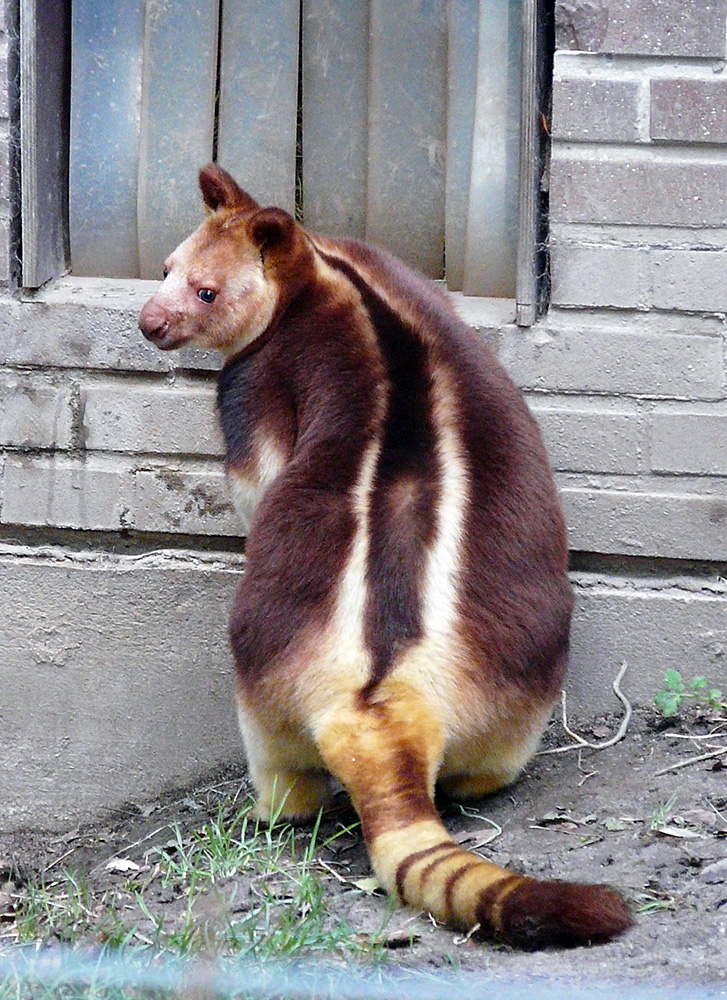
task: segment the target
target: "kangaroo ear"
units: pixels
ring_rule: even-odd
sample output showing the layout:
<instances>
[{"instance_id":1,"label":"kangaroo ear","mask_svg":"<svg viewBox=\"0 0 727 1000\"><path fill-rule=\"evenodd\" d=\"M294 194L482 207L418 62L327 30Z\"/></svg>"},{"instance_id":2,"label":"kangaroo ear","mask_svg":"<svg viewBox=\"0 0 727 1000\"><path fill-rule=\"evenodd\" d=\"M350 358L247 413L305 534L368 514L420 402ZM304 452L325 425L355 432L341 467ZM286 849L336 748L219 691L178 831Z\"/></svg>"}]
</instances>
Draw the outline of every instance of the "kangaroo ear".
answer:
<instances>
[{"instance_id":1,"label":"kangaroo ear","mask_svg":"<svg viewBox=\"0 0 727 1000\"><path fill-rule=\"evenodd\" d=\"M293 218L286 212L278 208L271 207L262 209L255 214L250 221L250 235L253 242L262 252L274 252L288 249L292 245L295 234L296 224Z\"/></svg>"},{"instance_id":2,"label":"kangaroo ear","mask_svg":"<svg viewBox=\"0 0 727 1000\"><path fill-rule=\"evenodd\" d=\"M237 208L252 212L258 209L259 205L252 197L242 190L230 174L218 165L211 163L201 169L199 176L199 183L204 204L208 211L215 212L221 209Z\"/></svg>"}]
</instances>

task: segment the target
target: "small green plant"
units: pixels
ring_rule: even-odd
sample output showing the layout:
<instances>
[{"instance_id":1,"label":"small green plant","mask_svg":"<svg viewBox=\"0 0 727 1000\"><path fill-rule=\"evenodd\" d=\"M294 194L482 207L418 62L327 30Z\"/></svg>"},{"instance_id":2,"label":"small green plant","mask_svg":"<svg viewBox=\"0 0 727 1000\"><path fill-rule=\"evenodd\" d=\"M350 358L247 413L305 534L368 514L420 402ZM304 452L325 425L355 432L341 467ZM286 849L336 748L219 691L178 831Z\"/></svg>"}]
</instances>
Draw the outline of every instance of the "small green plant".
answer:
<instances>
[{"instance_id":1,"label":"small green plant","mask_svg":"<svg viewBox=\"0 0 727 1000\"><path fill-rule=\"evenodd\" d=\"M676 910L677 906L675 898L666 893L653 891L651 892L642 892L636 893L634 897L636 904L636 912L640 914L648 914Z\"/></svg>"},{"instance_id":2,"label":"small green plant","mask_svg":"<svg viewBox=\"0 0 727 1000\"><path fill-rule=\"evenodd\" d=\"M694 700L716 709L722 709L726 707L721 690L714 688L709 688L706 678L701 676L695 676L687 685L678 670L671 669L666 671L664 679L664 688L655 695L655 705L665 718L670 718L676 716L682 708L687 700Z\"/></svg>"},{"instance_id":3,"label":"small green plant","mask_svg":"<svg viewBox=\"0 0 727 1000\"><path fill-rule=\"evenodd\" d=\"M677 796L675 793L665 802L656 807L651 817L650 828L653 831L659 831L667 824L677 800Z\"/></svg>"}]
</instances>

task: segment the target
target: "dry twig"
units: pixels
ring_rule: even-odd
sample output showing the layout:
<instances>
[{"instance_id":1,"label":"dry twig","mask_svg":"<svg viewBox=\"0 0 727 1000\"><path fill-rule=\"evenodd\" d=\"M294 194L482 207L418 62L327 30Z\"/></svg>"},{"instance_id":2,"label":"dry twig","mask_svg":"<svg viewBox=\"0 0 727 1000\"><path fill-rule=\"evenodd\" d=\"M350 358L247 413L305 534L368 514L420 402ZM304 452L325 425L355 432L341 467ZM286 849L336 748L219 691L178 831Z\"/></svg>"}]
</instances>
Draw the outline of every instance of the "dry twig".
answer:
<instances>
[{"instance_id":1,"label":"dry twig","mask_svg":"<svg viewBox=\"0 0 727 1000\"><path fill-rule=\"evenodd\" d=\"M704 754L696 756L669 766L661 770L656 772L654 776L660 776L665 774L691 765L707 759L715 758L722 755L727 754L727 746Z\"/></svg>"},{"instance_id":2,"label":"dry twig","mask_svg":"<svg viewBox=\"0 0 727 1000\"><path fill-rule=\"evenodd\" d=\"M562 707L562 724L566 734L577 742L565 746L542 751L539 753L542 755L565 752L578 749L585 748L596 750L604 750L614 745L624 737L632 714L632 705L628 699L621 690L620 683L627 669L628 663L624 660L613 682L613 691L625 707L624 717L616 734L608 740L597 744L586 740L570 729L567 720L567 705L565 688L561 693Z\"/></svg>"}]
</instances>

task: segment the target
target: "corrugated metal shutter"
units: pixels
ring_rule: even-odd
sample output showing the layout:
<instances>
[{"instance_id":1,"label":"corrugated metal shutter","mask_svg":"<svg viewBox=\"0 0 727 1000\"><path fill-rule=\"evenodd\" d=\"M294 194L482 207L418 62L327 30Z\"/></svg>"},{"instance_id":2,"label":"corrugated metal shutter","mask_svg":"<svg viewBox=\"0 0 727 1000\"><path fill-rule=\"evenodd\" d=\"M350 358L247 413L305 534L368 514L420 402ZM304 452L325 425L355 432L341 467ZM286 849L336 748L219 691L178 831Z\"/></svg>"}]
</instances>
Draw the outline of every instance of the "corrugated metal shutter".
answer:
<instances>
[{"instance_id":1,"label":"corrugated metal shutter","mask_svg":"<svg viewBox=\"0 0 727 1000\"><path fill-rule=\"evenodd\" d=\"M202 218L196 188L197 169L214 157L261 201L282 205L319 231L358 236L387 247L427 273L471 295L515 295L519 201L521 8L536 10L536 0L369 0L199 0L191 5L132 0L123 6L109 0L73 0L73 54L70 176L72 270L79 274L156 277L165 256Z\"/></svg>"}]
</instances>

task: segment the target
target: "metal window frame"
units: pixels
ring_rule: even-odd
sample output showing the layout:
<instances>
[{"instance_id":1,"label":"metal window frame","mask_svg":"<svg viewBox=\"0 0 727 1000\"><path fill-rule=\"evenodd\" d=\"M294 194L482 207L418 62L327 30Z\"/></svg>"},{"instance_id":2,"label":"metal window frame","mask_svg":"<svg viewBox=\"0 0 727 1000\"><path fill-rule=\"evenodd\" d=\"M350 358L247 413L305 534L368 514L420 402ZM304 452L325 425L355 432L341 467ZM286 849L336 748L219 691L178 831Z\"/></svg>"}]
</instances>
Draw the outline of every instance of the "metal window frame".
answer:
<instances>
[{"instance_id":1,"label":"metal window frame","mask_svg":"<svg viewBox=\"0 0 727 1000\"><path fill-rule=\"evenodd\" d=\"M552 86L552 71L554 44L554 4L545 0L522 0L522 61L519 220L516 289L516 324L525 327L531 326L547 307L549 294L549 272L547 246L548 206L549 105Z\"/></svg>"},{"instance_id":2,"label":"metal window frame","mask_svg":"<svg viewBox=\"0 0 727 1000\"><path fill-rule=\"evenodd\" d=\"M70 262L68 216L68 160L70 57L70 0L20 0L19 14L20 36L20 98L19 102L21 230L20 243L22 286L29 288L37 288L68 270Z\"/></svg>"}]
</instances>

